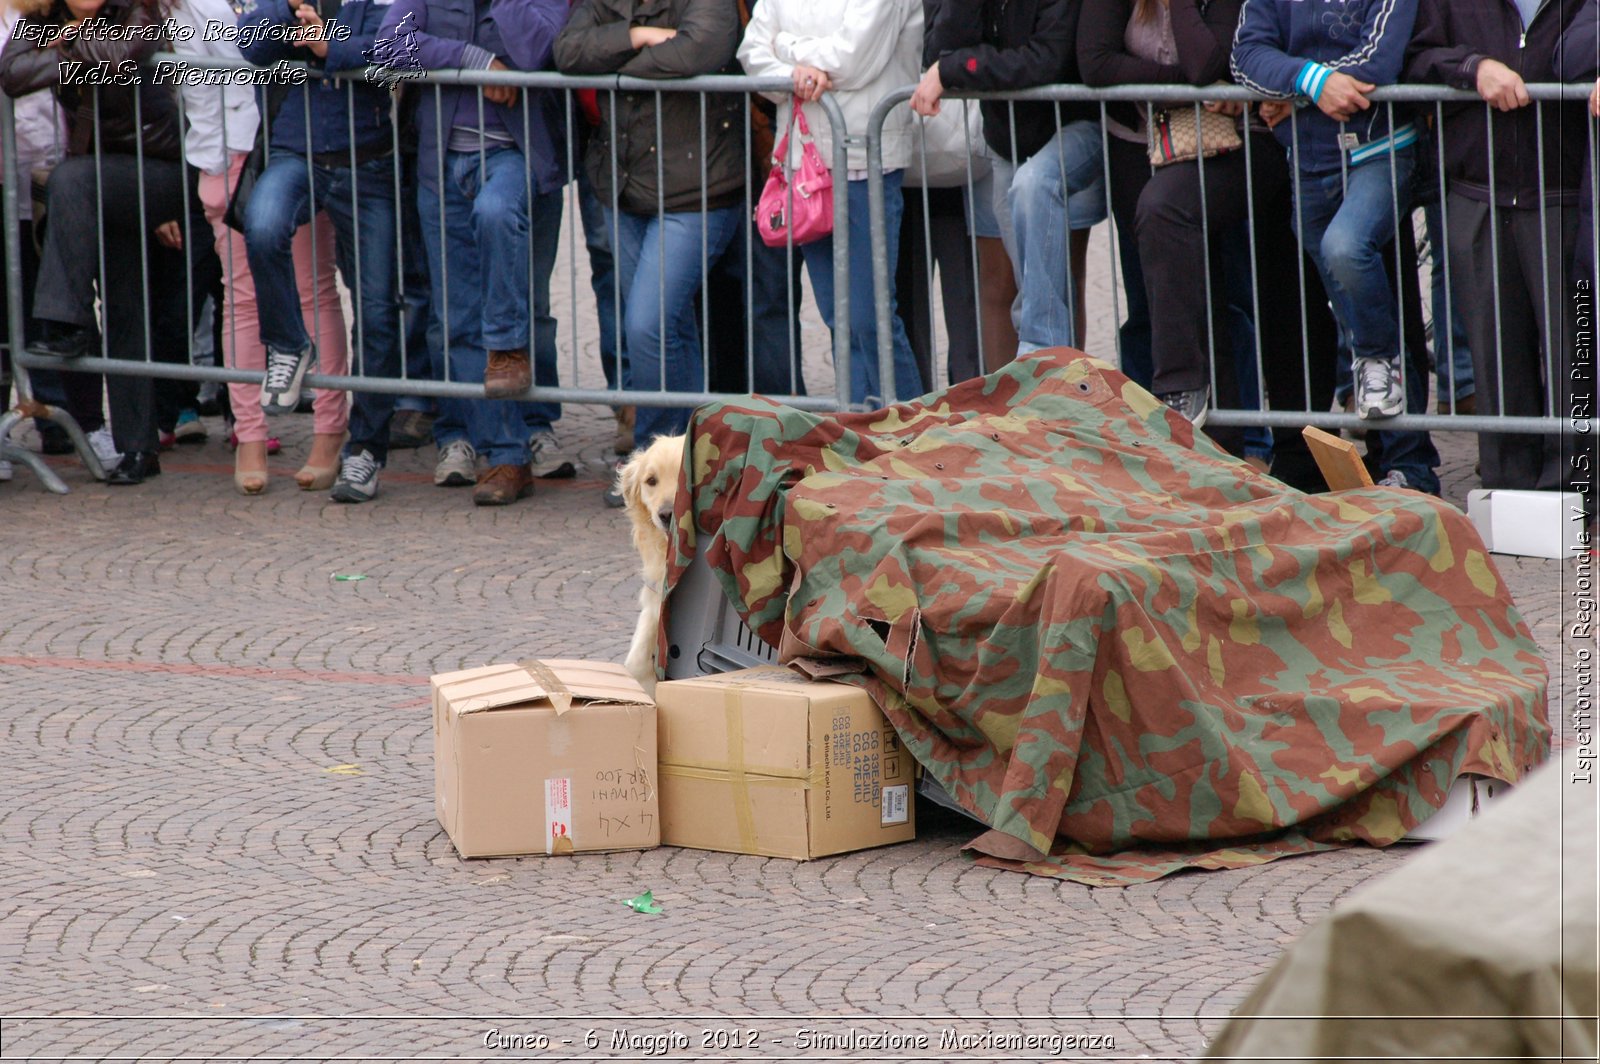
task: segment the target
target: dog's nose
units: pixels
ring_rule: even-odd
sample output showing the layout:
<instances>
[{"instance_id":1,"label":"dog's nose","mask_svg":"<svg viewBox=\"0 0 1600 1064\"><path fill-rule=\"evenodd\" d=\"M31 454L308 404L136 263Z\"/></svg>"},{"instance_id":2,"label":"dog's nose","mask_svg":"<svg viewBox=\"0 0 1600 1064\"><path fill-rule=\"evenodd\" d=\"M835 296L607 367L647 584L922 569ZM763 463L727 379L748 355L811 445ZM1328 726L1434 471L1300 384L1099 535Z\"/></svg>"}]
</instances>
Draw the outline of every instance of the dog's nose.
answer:
<instances>
[{"instance_id":1,"label":"dog's nose","mask_svg":"<svg viewBox=\"0 0 1600 1064\"><path fill-rule=\"evenodd\" d=\"M673 513L672 508L668 507L657 511L657 518L663 528L670 528L672 523Z\"/></svg>"}]
</instances>

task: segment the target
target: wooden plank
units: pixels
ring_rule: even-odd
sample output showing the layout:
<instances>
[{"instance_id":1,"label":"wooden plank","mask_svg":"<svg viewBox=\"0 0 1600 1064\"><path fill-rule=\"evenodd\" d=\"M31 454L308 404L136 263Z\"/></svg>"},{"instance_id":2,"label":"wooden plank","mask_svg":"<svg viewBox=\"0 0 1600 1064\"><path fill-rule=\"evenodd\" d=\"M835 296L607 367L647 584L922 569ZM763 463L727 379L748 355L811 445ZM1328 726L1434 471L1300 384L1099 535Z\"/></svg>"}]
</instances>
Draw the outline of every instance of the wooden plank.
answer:
<instances>
[{"instance_id":1,"label":"wooden plank","mask_svg":"<svg viewBox=\"0 0 1600 1064\"><path fill-rule=\"evenodd\" d=\"M1303 431L1303 436L1330 490L1344 490L1375 486L1373 481L1354 443L1309 425Z\"/></svg>"}]
</instances>

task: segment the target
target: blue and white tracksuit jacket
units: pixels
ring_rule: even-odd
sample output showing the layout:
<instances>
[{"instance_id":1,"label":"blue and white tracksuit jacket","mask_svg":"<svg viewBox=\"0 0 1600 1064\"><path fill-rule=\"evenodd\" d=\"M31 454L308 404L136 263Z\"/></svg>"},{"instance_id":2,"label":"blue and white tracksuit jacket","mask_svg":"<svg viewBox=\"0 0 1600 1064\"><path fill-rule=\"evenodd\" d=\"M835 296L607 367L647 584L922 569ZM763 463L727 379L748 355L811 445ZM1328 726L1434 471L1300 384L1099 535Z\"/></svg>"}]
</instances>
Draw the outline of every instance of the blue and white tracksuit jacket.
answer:
<instances>
[{"instance_id":1,"label":"blue and white tracksuit jacket","mask_svg":"<svg viewBox=\"0 0 1600 1064\"><path fill-rule=\"evenodd\" d=\"M1374 103L1342 125L1313 106L1332 73L1339 72L1380 87L1398 81L1417 12L1417 0L1244 0L1230 61L1233 75L1238 84L1274 98L1294 98L1301 104L1293 120L1285 120L1273 130L1303 173L1325 173L1385 156L1391 151L1416 142L1417 134L1405 105L1394 104L1394 127L1391 131L1389 104Z\"/></svg>"}]
</instances>

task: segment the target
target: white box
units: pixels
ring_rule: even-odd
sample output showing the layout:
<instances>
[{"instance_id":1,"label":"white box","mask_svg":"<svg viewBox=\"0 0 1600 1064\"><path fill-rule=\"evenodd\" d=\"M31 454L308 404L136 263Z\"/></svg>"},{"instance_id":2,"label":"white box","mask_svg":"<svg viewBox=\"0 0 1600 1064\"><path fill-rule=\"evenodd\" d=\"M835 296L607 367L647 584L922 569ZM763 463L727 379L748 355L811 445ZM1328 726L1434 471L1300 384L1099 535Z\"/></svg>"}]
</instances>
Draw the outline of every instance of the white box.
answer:
<instances>
[{"instance_id":1,"label":"white box","mask_svg":"<svg viewBox=\"0 0 1600 1064\"><path fill-rule=\"evenodd\" d=\"M1576 552L1586 549L1580 537L1585 526L1582 516L1582 495L1576 492L1509 490L1473 490L1468 493L1467 513L1489 550L1495 553L1555 559L1572 558Z\"/></svg>"},{"instance_id":2,"label":"white box","mask_svg":"<svg viewBox=\"0 0 1600 1064\"><path fill-rule=\"evenodd\" d=\"M1463 775L1455 780L1447 795L1445 803L1430 817L1411 831L1405 838L1414 841L1440 841L1450 836L1489 806L1502 800L1511 793L1513 787L1500 781L1472 775Z\"/></svg>"}]
</instances>

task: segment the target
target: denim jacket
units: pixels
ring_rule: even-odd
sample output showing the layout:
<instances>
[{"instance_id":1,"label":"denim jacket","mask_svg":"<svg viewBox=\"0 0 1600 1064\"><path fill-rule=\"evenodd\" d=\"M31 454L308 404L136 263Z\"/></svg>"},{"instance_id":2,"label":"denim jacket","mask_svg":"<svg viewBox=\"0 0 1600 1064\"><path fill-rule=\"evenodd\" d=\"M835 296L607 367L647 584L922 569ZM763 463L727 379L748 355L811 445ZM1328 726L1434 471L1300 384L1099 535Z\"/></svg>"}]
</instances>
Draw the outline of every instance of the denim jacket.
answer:
<instances>
[{"instance_id":1,"label":"denim jacket","mask_svg":"<svg viewBox=\"0 0 1600 1064\"><path fill-rule=\"evenodd\" d=\"M291 87L272 118L270 147L299 155L344 152L353 146L378 148L393 137L389 88L366 80L356 81L352 92L346 79L309 79L305 85ZM291 0L244 0L238 23L242 29L266 30L241 43L240 51L244 58L262 67L281 61L304 61L330 72L365 68L365 57L389 5L387 0L344 0L333 19L349 36L328 41L326 58L319 60L309 49L298 48L270 30L298 25ZM266 107L264 89L261 94L263 113Z\"/></svg>"}]
</instances>

